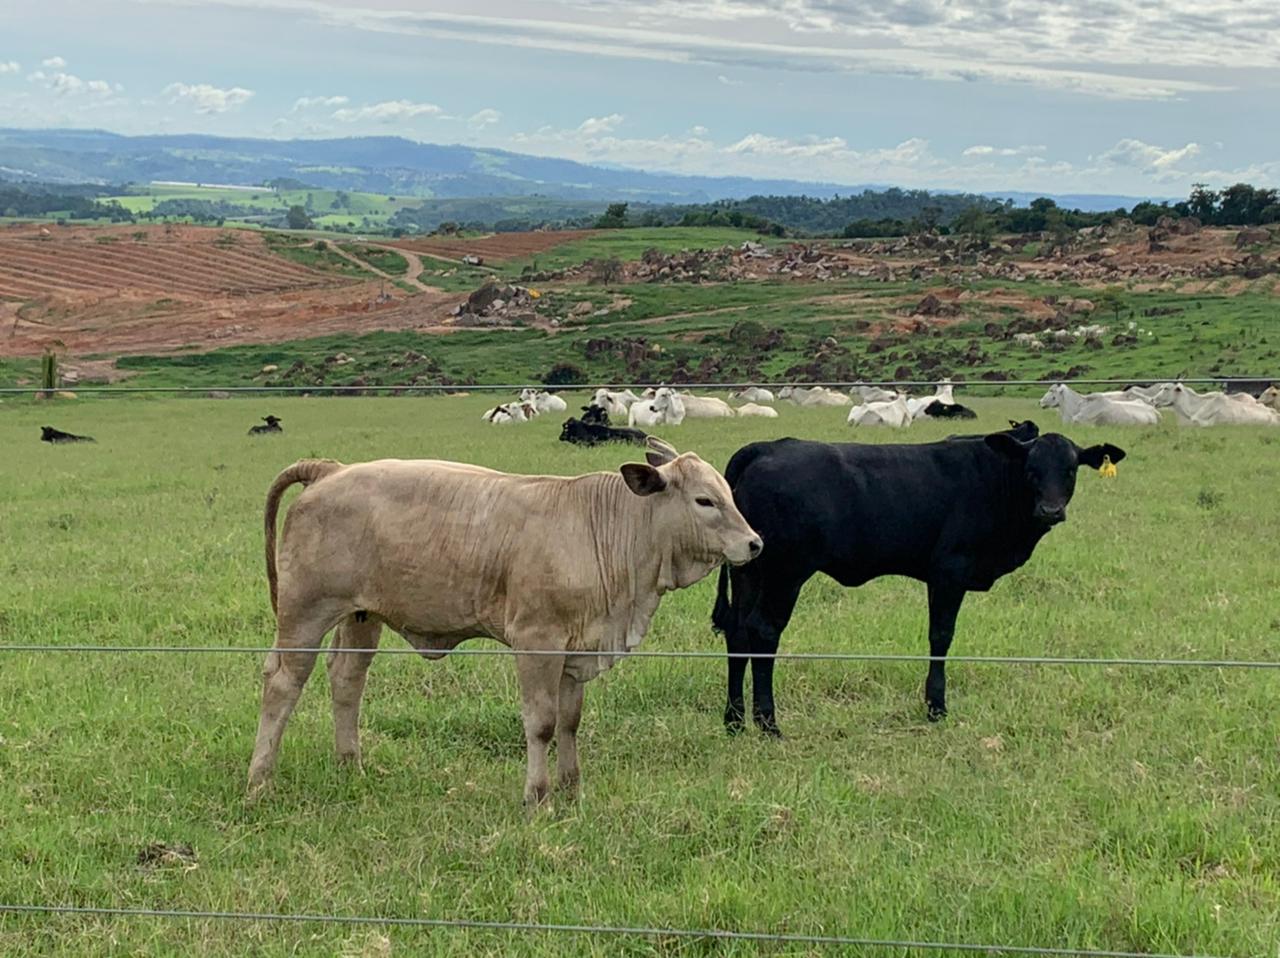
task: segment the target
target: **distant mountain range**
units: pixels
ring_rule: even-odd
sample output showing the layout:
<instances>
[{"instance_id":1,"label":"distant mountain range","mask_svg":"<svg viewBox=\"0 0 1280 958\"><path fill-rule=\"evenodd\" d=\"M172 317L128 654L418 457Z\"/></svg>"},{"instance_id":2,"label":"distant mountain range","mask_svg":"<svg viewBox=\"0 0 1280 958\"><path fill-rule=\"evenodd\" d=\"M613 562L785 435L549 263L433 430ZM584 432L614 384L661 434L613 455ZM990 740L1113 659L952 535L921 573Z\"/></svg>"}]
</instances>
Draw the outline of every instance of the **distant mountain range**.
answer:
<instances>
[{"instance_id":1,"label":"distant mountain range","mask_svg":"<svg viewBox=\"0 0 1280 958\"><path fill-rule=\"evenodd\" d=\"M69 183L121 184L166 181L255 186L279 178L294 179L315 187L433 198L542 196L553 199L661 203L697 203L764 195L825 198L887 186L726 177L704 177L607 167L491 149L420 143L397 137L283 140L186 135L126 136L95 130L40 130L0 129L0 179ZM1148 197L1049 194L1063 206L1090 211L1128 208ZM1023 203L1044 193L993 192L986 195Z\"/></svg>"}]
</instances>

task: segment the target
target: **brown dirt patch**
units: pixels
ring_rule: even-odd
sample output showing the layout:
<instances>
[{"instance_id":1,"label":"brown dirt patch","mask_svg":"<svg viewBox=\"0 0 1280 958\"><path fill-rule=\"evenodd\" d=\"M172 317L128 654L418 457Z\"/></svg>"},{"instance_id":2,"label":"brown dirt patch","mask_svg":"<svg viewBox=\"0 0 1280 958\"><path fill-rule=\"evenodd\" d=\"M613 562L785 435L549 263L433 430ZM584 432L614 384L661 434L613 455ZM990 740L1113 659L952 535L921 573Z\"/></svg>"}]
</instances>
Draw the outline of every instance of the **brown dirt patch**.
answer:
<instances>
[{"instance_id":1,"label":"brown dirt patch","mask_svg":"<svg viewBox=\"0 0 1280 958\"><path fill-rule=\"evenodd\" d=\"M521 233L498 233L474 238L434 237L393 240L384 245L458 262L467 254L479 256L488 264L529 257L563 244L597 235L596 230L564 230Z\"/></svg>"}]
</instances>

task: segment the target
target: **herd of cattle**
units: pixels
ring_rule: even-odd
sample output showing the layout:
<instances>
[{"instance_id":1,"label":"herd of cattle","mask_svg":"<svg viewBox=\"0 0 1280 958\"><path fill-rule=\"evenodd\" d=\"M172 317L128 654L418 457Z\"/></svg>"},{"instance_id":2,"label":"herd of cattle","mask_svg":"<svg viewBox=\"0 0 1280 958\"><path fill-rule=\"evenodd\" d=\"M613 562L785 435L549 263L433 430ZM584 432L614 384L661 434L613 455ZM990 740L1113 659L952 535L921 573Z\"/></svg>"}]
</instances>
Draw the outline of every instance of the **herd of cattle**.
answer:
<instances>
[{"instance_id":1,"label":"herd of cattle","mask_svg":"<svg viewBox=\"0 0 1280 958\"><path fill-rule=\"evenodd\" d=\"M1085 448L1025 421L1001 432L965 435L927 444L835 444L787 439L749 444L733 455L723 476L691 451L680 454L663 440L609 424L604 404L593 404L577 426L628 433L645 446L645 462L576 477L513 475L458 462L385 460L347 465L329 460L302 460L282 471L269 488L264 516L267 581L277 624L276 642L265 663L260 720L249 772L249 793L257 794L271 779L285 728L328 632L337 628L327 662L339 760L360 761L358 717L367 671L385 625L429 659L441 658L467 638L490 637L514 649L527 751L526 806L539 805L550 794L549 747L555 738L558 785L572 793L580 780L576 740L585 684L641 643L664 593L693 585L719 567L719 586L710 619L730 652L725 725L733 733L744 725L743 677L753 670L753 719L765 733L778 734L772 684L774 656L805 581L820 571L849 587L889 574L914 578L928 585L930 663L925 688L927 715L936 720L946 713L944 664L963 597L1027 563L1040 539L1065 517L1080 466L1097 469L1124 459L1125 451L1106 443ZM306 487L290 507L278 539L277 518L283 494L294 483Z\"/></svg>"},{"instance_id":2,"label":"herd of cattle","mask_svg":"<svg viewBox=\"0 0 1280 958\"><path fill-rule=\"evenodd\" d=\"M921 419L975 419L975 412L955 401L952 382L939 383L932 395L917 397L876 386L854 386L851 395L825 387L784 387L775 393L757 386L730 393L730 400L742 403L736 407L721 399L696 395L666 386L647 389L638 395L630 389L597 389L580 419L569 419L562 428L561 440L588 445L611 441L640 442L645 436L637 429L681 425L686 419L703 418L757 417L778 418L775 401L785 401L801 407L850 407L845 420L851 425L904 428ZM1280 425L1280 388L1273 385L1256 397L1250 393L1213 391L1201 394L1181 382L1168 382L1147 386L1132 386L1124 390L1080 394L1065 384L1052 385L1039 402L1041 408L1057 408L1065 424L1118 426L1159 424L1164 409L1171 409L1181 422L1202 426L1235 425ZM525 389L517 401L498 405L485 412L483 420L496 424L527 423L545 412L562 412L568 407L564 400L543 390ZM614 421L626 421L626 427L615 426Z\"/></svg>"}]
</instances>

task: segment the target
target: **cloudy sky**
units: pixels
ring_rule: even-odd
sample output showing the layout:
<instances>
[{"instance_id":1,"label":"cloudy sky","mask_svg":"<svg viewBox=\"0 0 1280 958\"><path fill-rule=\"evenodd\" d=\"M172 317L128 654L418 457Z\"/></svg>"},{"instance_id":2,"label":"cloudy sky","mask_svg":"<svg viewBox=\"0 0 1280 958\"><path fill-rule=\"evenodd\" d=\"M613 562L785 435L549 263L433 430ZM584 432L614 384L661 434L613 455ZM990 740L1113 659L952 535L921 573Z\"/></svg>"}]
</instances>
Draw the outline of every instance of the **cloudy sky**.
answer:
<instances>
[{"instance_id":1,"label":"cloudy sky","mask_svg":"<svg viewBox=\"0 0 1280 958\"><path fill-rule=\"evenodd\" d=\"M394 134L430 142L470 144L657 170L928 187L1184 196L1191 182L1280 184L1280 5L1271 0L600 0L42 0L0 4L0 126L102 128L125 133L197 132L274 137Z\"/></svg>"}]
</instances>

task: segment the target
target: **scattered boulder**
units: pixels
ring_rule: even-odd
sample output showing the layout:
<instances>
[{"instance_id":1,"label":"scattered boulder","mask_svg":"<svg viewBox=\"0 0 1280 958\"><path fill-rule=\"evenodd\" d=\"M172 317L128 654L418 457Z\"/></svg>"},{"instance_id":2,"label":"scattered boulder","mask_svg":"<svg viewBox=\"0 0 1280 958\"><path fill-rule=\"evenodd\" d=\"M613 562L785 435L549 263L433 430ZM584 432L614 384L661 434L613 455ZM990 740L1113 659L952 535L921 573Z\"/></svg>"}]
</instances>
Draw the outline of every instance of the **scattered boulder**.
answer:
<instances>
[{"instance_id":1,"label":"scattered boulder","mask_svg":"<svg viewBox=\"0 0 1280 958\"><path fill-rule=\"evenodd\" d=\"M1268 229L1257 227L1253 227L1241 230L1236 236L1234 245L1238 250L1249 246L1269 244L1272 239L1272 235Z\"/></svg>"}]
</instances>

